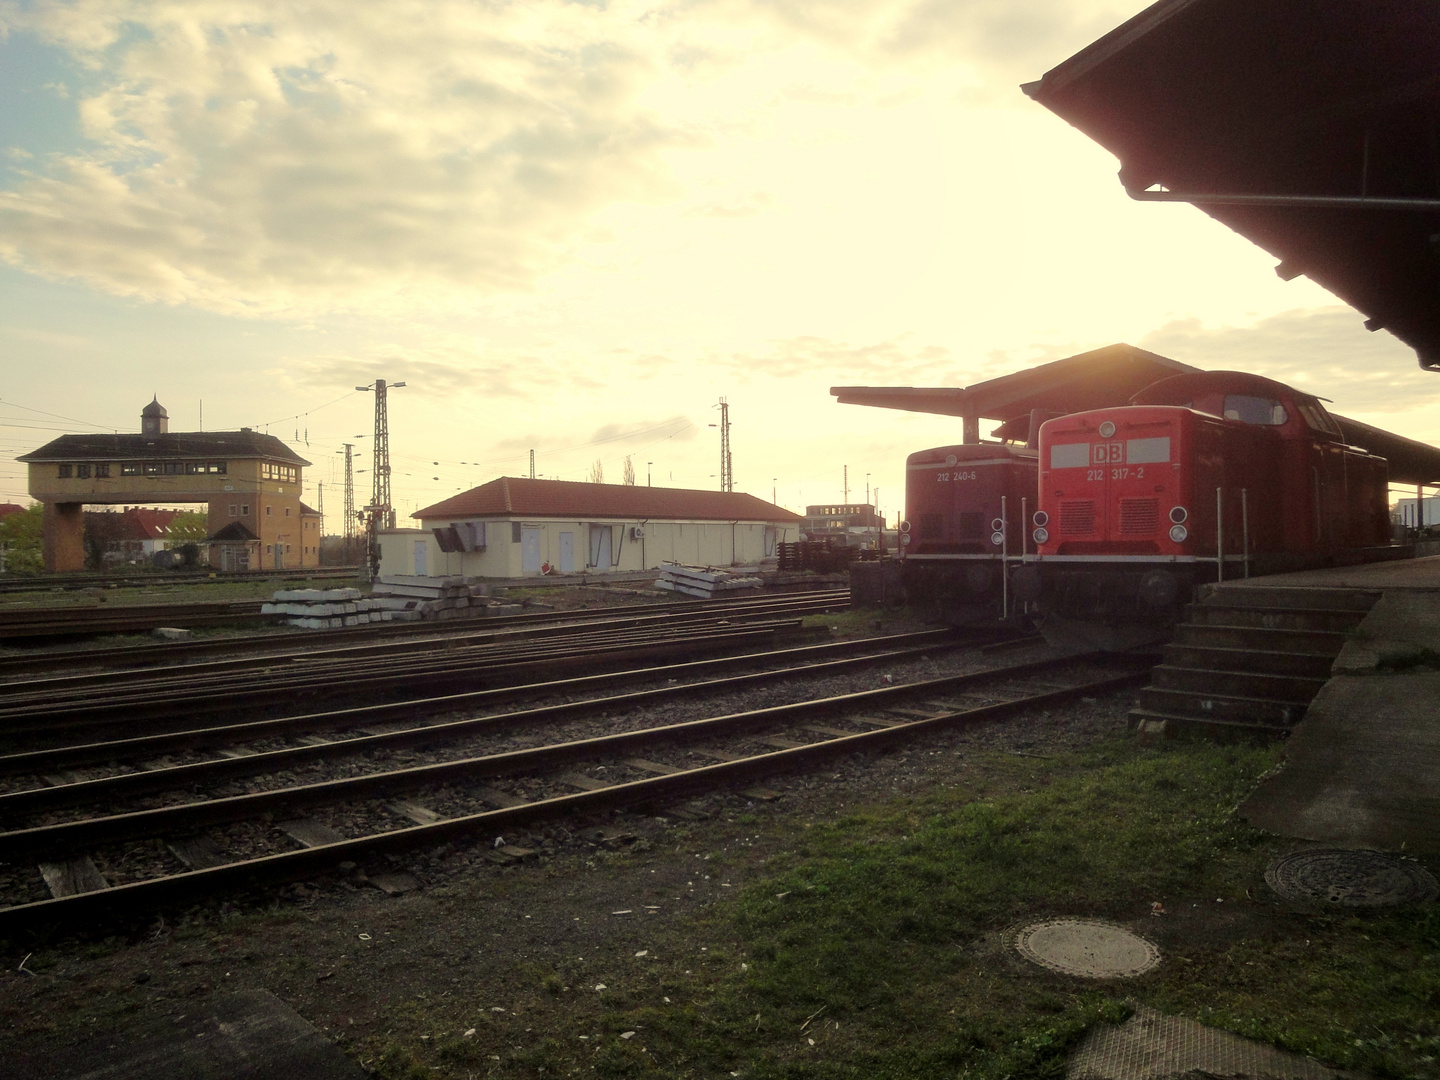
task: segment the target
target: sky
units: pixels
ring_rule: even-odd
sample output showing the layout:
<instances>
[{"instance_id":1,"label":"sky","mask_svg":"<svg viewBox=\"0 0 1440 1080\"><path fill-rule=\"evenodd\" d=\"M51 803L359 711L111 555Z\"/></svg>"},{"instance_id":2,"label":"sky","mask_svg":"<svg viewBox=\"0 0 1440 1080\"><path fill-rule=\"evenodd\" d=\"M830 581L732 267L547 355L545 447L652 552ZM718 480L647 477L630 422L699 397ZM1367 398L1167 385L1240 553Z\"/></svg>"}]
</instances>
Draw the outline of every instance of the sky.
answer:
<instances>
[{"instance_id":1,"label":"sky","mask_svg":"<svg viewBox=\"0 0 1440 1080\"><path fill-rule=\"evenodd\" d=\"M0 0L0 500L26 502L25 467L12 459L68 431L138 431L140 409L157 395L175 431L257 428L282 438L307 459L305 498L338 530L345 442L355 445L357 504L368 502L374 397L356 386L405 381L388 396L393 502L405 514L499 475L527 475L532 448L539 476L620 482L627 454L642 485L718 487L720 398L729 402L735 487L796 510L818 503L871 495L892 520L901 511L905 455L960 440L959 419L836 404L832 385L960 386L1114 342L1129 342L1200 367L1256 371L1333 400L1335 411L1440 444L1440 377L1420 371L1411 351L1305 278L1281 282L1268 255L1188 205L1132 203L1116 179L1117 161L1018 90L1146 5L1129 0L711 0L331 2Z\"/></svg>"}]
</instances>

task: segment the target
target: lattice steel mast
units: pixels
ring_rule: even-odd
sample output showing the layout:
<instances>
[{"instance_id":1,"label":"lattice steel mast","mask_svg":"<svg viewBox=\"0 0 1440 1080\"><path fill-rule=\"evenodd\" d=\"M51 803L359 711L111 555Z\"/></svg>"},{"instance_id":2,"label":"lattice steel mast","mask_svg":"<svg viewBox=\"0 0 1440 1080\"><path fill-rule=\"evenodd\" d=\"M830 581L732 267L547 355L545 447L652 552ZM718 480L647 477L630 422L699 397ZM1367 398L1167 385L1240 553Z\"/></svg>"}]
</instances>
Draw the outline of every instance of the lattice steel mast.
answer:
<instances>
[{"instance_id":1,"label":"lattice steel mast","mask_svg":"<svg viewBox=\"0 0 1440 1080\"><path fill-rule=\"evenodd\" d=\"M375 404L372 501L366 508L369 558L371 575L378 574L380 552L378 538L379 529L395 526L395 512L391 505L390 468L388 446L387 389L406 386L404 381L387 385L386 380L378 379L372 386L356 386L357 391L374 391Z\"/></svg>"}]
</instances>

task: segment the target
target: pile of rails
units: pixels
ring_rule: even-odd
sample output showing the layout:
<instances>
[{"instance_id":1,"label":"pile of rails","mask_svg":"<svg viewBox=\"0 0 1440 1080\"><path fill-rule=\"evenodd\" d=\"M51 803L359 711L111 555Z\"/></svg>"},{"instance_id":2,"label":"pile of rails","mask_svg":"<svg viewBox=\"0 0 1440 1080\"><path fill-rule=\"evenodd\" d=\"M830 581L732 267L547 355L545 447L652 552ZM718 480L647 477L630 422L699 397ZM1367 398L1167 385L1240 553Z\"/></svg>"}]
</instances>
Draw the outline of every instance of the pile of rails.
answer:
<instances>
[{"instance_id":1,"label":"pile of rails","mask_svg":"<svg viewBox=\"0 0 1440 1080\"><path fill-rule=\"evenodd\" d=\"M656 588L701 598L709 598L730 593L736 590L761 587L762 583L758 567L719 569L711 567L696 567L666 562L655 584Z\"/></svg>"},{"instance_id":2,"label":"pile of rails","mask_svg":"<svg viewBox=\"0 0 1440 1080\"><path fill-rule=\"evenodd\" d=\"M828 537L823 539L779 544L779 570L783 572L812 571L823 573L842 572L847 570L852 562L859 561L866 562L879 560L883 553L877 550L847 546L841 538Z\"/></svg>"},{"instance_id":3,"label":"pile of rails","mask_svg":"<svg viewBox=\"0 0 1440 1080\"><path fill-rule=\"evenodd\" d=\"M387 621L417 621L423 619L450 619L471 615L471 589L462 578L431 578L402 575L380 575L368 597L353 588L279 590L274 594L273 602L262 605L261 614L286 615L289 625L311 629L325 629Z\"/></svg>"}]
</instances>

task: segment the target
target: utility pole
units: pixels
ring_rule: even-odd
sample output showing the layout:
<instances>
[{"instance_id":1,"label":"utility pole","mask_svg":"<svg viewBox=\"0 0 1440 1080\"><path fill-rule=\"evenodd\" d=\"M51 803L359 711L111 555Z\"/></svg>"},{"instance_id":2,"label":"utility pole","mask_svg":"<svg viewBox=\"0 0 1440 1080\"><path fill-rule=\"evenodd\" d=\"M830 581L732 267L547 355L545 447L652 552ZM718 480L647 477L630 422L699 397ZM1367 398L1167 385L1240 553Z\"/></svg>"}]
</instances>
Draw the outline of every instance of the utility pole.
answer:
<instances>
[{"instance_id":1,"label":"utility pole","mask_svg":"<svg viewBox=\"0 0 1440 1080\"><path fill-rule=\"evenodd\" d=\"M344 443L345 462L343 550L345 565L353 565L353 542L356 518L354 498L353 443Z\"/></svg>"},{"instance_id":2,"label":"utility pole","mask_svg":"<svg viewBox=\"0 0 1440 1080\"><path fill-rule=\"evenodd\" d=\"M324 481L319 481L317 489L317 509L320 517L319 528L319 536L323 539L324 531L325 512L324 509ZM317 555L319 550L317 546Z\"/></svg>"},{"instance_id":3,"label":"utility pole","mask_svg":"<svg viewBox=\"0 0 1440 1080\"><path fill-rule=\"evenodd\" d=\"M653 462L647 460L647 487L651 487L651 467L653 466Z\"/></svg>"},{"instance_id":4,"label":"utility pole","mask_svg":"<svg viewBox=\"0 0 1440 1080\"><path fill-rule=\"evenodd\" d=\"M721 437L721 457L720 490L733 493L733 474L731 460L730 437L730 425L727 400L723 397L718 400L721 414L719 426Z\"/></svg>"},{"instance_id":5,"label":"utility pole","mask_svg":"<svg viewBox=\"0 0 1440 1080\"><path fill-rule=\"evenodd\" d=\"M533 448L529 452L529 478L533 480L536 476L535 451Z\"/></svg>"},{"instance_id":6,"label":"utility pole","mask_svg":"<svg viewBox=\"0 0 1440 1080\"><path fill-rule=\"evenodd\" d=\"M391 505L390 468L388 449L387 389L404 387L406 383L402 381L387 385L386 380L378 379L373 385L356 387L356 391L375 392L375 404L372 501L366 509L368 516L368 551L371 576L378 574L379 560L378 532L383 528L393 528L395 524L395 513Z\"/></svg>"},{"instance_id":7,"label":"utility pole","mask_svg":"<svg viewBox=\"0 0 1440 1080\"><path fill-rule=\"evenodd\" d=\"M848 464L843 467L843 492L842 503L848 505Z\"/></svg>"}]
</instances>

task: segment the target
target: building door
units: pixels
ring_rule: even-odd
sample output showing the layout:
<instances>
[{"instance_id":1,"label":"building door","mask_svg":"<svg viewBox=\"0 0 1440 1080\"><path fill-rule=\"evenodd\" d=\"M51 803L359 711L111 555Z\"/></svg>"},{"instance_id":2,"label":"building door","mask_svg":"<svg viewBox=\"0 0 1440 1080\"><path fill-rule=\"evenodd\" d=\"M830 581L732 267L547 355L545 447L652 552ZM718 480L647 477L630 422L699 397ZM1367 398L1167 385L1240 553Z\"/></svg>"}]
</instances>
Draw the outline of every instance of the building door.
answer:
<instances>
[{"instance_id":1,"label":"building door","mask_svg":"<svg viewBox=\"0 0 1440 1080\"><path fill-rule=\"evenodd\" d=\"M522 527L521 534L522 558L522 573L539 573L542 565L541 546L541 529L537 527Z\"/></svg>"},{"instance_id":2,"label":"building door","mask_svg":"<svg viewBox=\"0 0 1440 1080\"><path fill-rule=\"evenodd\" d=\"M283 545L277 542L273 545L274 565L274 569L284 569L284 560Z\"/></svg>"},{"instance_id":3,"label":"building door","mask_svg":"<svg viewBox=\"0 0 1440 1080\"><path fill-rule=\"evenodd\" d=\"M574 532L560 532L559 537L559 571L566 574L574 572Z\"/></svg>"},{"instance_id":4,"label":"building door","mask_svg":"<svg viewBox=\"0 0 1440 1080\"><path fill-rule=\"evenodd\" d=\"M419 576L428 576L427 560L428 550L428 543L424 540L415 540L414 545L414 575Z\"/></svg>"}]
</instances>

